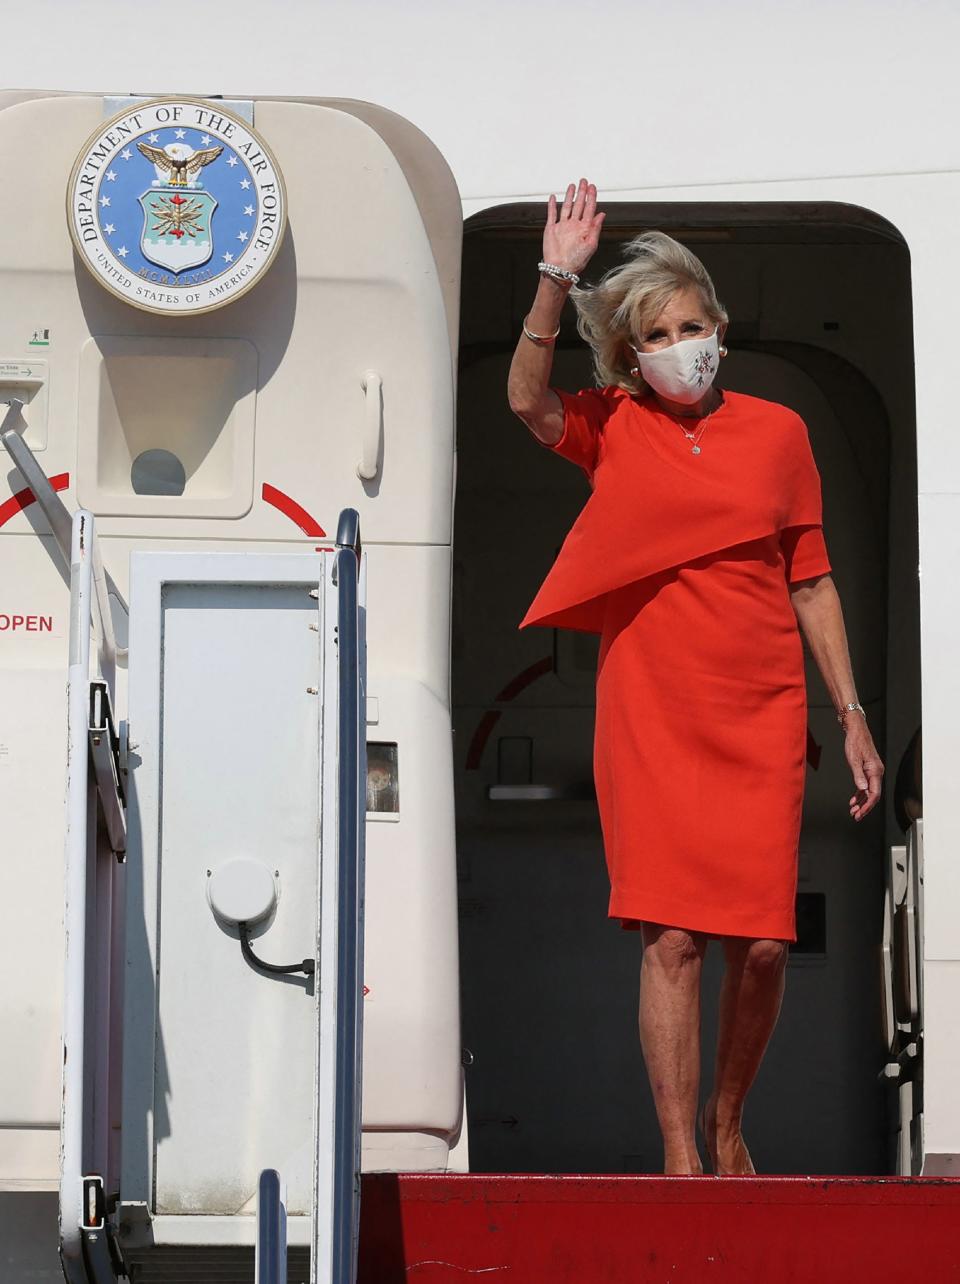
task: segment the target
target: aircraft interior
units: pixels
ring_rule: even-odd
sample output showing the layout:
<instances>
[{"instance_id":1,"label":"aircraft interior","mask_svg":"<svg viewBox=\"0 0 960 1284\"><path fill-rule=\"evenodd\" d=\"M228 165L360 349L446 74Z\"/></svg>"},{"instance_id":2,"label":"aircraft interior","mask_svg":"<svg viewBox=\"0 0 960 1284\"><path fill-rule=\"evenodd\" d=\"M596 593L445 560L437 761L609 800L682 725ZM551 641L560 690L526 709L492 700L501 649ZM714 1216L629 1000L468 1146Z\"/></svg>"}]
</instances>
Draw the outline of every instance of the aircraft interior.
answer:
<instances>
[{"instance_id":1,"label":"aircraft interior","mask_svg":"<svg viewBox=\"0 0 960 1284\"><path fill-rule=\"evenodd\" d=\"M480 1172L658 1172L661 1144L636 1032L641 937L607 918L608 885L591 772L596 636L517 626L589 492L582 471L539 445L507 406L506 379L513 349L535 290L544 206L514 203L469 218L464 235L452 639L462 1003L472 1170ZM621 244L648 227L662 228L702 257L731 316L720 386L789 404L806 420L823 484L825 536L844 613L858 692L886 767L885 798L861 826L847 815L852 785L834 709L807 651L809 718L807 780L799 865L798 942L791 948L783 1013L746 1108L745 1133L759 1172L874 1174L895 1171L896 1095L885 1086L881 970L885 862L891 844L904 843L904 798L896 798L895 776L921 723L916 461L909 252L895 228L869 211L839 204L607 204L605 232L587 283L619 261ZM593 384L589 355L568 303L556 347L553 383L570 391ZM709 1092L721 956L712 942L704 978L702 1098Z\"/></svg>"}]
</instances>

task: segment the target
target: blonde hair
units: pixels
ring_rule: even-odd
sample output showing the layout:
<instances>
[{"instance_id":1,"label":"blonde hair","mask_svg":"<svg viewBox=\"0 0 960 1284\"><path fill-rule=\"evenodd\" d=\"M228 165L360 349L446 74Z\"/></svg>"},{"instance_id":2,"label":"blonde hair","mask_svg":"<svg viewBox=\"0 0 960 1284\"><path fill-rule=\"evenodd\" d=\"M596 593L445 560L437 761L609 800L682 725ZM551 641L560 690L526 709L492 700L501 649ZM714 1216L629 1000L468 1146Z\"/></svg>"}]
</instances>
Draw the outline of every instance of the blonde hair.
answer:
<instances>
[{"instance_id":1,"label":"blonde hair","mask_svg":"<svg viewBox=\"0 0 960 1284\"><path fill-rule=\"evenodd\" d=\"M631 373L638 363L629 342L656 318L676 292L694 286L699 290L706 313L718 325L728 322L728 313L718 301L713 283L703 264L691 251L662 231L646 231L624 246L625 263L607 272L596 286L572 289L571 294L578 316L578 331L592 350L595 375L599 386L616 386L636 395L645 393L648 386L640 375Z\"/></svg>"}]
</instances>

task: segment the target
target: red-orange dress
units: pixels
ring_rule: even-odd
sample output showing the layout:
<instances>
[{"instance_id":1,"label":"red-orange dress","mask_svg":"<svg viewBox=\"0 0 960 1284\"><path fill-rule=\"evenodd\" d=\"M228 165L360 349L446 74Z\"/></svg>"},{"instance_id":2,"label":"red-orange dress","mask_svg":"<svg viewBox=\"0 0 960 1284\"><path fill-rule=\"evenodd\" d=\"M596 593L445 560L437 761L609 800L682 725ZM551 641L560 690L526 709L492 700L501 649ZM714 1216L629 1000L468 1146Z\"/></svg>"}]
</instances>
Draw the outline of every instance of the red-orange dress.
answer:
<instances>
[{"instance_id":1,"label":"red-orange dress","mask_svg":"<svg viewBox=\"0 0 960 1284\"><path fill-rule=\"evenodd\" d=\"M709 416L696 456L674 416L617 388L563 393L564 435L552 448L584 469L594 489L520 627L540 625L601 633L593 767L612 893L608 912L626 927L655 922L711 934L794 940L797 859L805 774L806 698L802 644L787 585L831 570L822 533L820 482L803 420L784 406L725 391L723 404Z\"/></svg>"}]
</instances>

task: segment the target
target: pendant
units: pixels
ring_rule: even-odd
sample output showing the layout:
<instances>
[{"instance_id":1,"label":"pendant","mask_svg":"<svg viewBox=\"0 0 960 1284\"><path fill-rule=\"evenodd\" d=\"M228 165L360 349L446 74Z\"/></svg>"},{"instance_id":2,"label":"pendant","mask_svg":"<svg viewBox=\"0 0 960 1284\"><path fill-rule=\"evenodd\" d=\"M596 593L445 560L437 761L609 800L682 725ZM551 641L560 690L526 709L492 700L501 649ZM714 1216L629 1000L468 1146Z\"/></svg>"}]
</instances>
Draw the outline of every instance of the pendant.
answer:
<instances>
[{"instance_id":1,"label":"pendant","mask_svg":"<svg viewBox=\"0 0 960 1284\"><path fill-rule=\"evenodd\" d=\"M692 446L692 453L696 455L701 454L701 448L697 445Z\"/></svg>"}]
</instances>

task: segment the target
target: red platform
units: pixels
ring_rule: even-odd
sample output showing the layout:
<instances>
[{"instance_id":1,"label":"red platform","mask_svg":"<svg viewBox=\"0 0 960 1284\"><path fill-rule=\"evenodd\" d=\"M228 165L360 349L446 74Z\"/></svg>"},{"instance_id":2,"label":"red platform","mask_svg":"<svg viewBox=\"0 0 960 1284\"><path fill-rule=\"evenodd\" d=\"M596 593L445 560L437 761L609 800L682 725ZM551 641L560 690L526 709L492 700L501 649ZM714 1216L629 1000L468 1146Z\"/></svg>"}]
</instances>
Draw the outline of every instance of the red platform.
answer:
<instances>
[{"instance_id":1,"label":"red platform","mask_svg":"<svg viewBox=\"0 0 960 1284\"><path fill-rule=\"evenodd\" d=\"M960 1284L960 1179L759 1177L754 1179L559 1175L376 1175L363 1177L359 1284L463 1284L469 1280L490 1284L812 1284Z\"/></svg>"}]
</instances>

